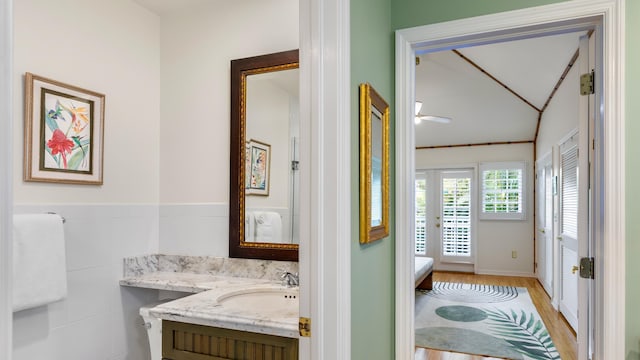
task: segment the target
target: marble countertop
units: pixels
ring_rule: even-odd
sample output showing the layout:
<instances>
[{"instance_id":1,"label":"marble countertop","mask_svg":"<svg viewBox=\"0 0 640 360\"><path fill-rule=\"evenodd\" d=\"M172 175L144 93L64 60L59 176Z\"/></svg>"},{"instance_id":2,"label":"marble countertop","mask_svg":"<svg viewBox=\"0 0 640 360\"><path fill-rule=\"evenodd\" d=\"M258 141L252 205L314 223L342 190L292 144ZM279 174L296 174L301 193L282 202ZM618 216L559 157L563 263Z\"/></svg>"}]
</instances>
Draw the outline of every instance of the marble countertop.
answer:
<instances>
[{"instance_id":1,"label":"marble countertop","mask_svg":"<svg viewBox=\"0 0 640 360\"><path fill-rule=\"evenodd\" d=\"M120 285L145 288L176 291L192 293L199 293L205 291L214 289L227 288L231 286L250 286L258 284L269 284L274 282L266 279L255 279L226 276L220 276L208 274L200 274L162 271L156 272L148 273L125 278L120 281Z\"/></svg>"},{"instance_id":2,"label":"marble countertop","mask_svg":"<svg viewBox=\"0 0 640 360\"><path fill-rule=\"evenodd\" d=\"M181 322L246 331L293 338L298 338L298 307L293 307L285 311L267 312L257 308L231 309L227 308L218 303L218 299L226 294L249 289L288 289L279 284L247 281L243 284L227 284L210 290L159 305L150 310L151 314L165 320L171 320Z\"/></svg>"},{"instance_id":3,"label":"marble countertop","mask_svg":"<svg viewBox=\"0 0 640 360\"><path fill-rule=\"evenodd\" d=\"M120 285L125 286L195 293L185 297L170 301L150 309L151 314L161 319L266 334L294 338L298 338L298 322L299 316L297 306L290 309L267 312L262 309L251 308L231 309L218 303L218 299L226 294L252 289L270 289L274 291L288 289L282 285L280 281L274 280L273 276L264 278L254 278L230 276L230 272L209 273L201 273L181 272L161 267L141 270L137 267L132 271L127 262L139 265L140 259L125 259L125 277L120 281Z\"/></svg>"}]
</instances>

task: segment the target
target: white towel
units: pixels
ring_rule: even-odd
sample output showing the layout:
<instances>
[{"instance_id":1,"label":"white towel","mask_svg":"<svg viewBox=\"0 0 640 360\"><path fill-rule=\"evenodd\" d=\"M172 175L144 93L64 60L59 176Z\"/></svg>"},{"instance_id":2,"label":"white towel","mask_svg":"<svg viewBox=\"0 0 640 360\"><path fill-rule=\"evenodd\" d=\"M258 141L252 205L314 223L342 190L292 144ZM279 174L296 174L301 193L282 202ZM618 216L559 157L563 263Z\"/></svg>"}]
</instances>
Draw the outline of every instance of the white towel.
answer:
<instances>
[{"instance_id":1,"label":"white towel","mask_svg":"<svg viewBox=\"0 0 640 360\"><path fill-rule=\"evenodd\" d=\"M286 242L282 238L282 221L279 213L266 211L264 212L255 212L256 226L256 241L266 243L281 243Z\"/></svg>"},{"instance_id":2,"label":"white towel","mask_svg":"<svg viewBox=\"0 0 640 360\"><path fill-rule=\"evenodd\" d=\"M67 295L67 281L64 231L61 216L54 214L26 214L22 215L14 215L13 224L13 312L40 306L64 299Z\"/></svg>"},{"instance_id":3,"label":"white towel","mask_svg":"<svg viewBox=\"0 0 640 360\"><path fill-rule=\"evenodd\" d=\"M254 242L255 240L255 218L254 213L250 211L246 211L245 214L245 232L244 241L247 242Z\"/></svg>"}]
</instances>

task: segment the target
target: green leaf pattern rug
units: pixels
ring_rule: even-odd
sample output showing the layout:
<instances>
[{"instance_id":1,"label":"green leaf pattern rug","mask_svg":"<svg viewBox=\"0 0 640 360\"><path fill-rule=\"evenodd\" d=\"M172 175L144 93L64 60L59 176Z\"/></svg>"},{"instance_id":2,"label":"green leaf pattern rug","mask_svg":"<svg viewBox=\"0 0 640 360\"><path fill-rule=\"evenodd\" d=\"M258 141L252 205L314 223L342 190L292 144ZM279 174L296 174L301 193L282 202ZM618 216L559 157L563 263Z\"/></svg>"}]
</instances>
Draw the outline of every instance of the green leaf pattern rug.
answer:
<instances>
[{"instance_id":1,"label":"green leaf pattern rug","mask_svg":"<svg viewBox=\"0 0 640 360\"><path fill-rule=\"evenodd\" d=\"M448 351L458 352L510 359L533 359L538 360L561 359L549 334L533 304L526 288L503 286L434 282L433 290L416 290L415 309L416 346Z\"/></svg>"}]
</instances>

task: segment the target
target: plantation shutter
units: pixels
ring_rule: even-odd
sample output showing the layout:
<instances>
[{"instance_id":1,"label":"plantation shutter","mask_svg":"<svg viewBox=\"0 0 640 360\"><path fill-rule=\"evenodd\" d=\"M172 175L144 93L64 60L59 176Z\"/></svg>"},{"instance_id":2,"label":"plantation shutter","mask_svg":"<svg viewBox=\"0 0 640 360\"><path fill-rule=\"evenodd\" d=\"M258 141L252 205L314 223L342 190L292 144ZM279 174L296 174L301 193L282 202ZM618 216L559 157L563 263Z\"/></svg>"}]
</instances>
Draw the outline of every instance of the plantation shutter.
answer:
<instances>
[{"instance_id":1,"label":"plantation shutter","mask_svg":"<svg viewBox=\"0 0 640 360\"><path fill-rule=\"evenodd\" d=\"M426 223L426 179L416 179L415 184L415 254L422 255L426 255L426 242L427 238Z\"/></svg>"},{"instance_id":2,"label":"plantation shutter","mask_svg":"<svg viewBox=\"0 0 640 360\"><path fill-rule=\"evenodd\" d=\"M442 178L442 255L447 256L471 256L471 209L470 205L471 189L471 179L467 177L452 178Z\"/></svg>"},{"instance_id":3,"label":"plantation shutter","mask_svg":"<svg viewBox=\"0 0 640 360\"><path fill-rule=\"evenodd\" d=\"M561 228L562 234L573 238L577 240L578 216L578 149L577 142L572 140L578 136L576 134L573 138L566 142L561 147L561 165L562 187L561 207L562 211L561 216Z\"/></svg>"},{"instance_id":4,"label":"plantation shutter","mask_svg":"<svg viewBox=\"0 0 640 360\"><path fill-rule=\"evenodd\" d=\"M481 219L486 220L524 220L526 216L526 178L526 162L522 161L516 161L512 162L492 162L480 163L480 205L479 214Z\"/></svg>"}]
</instances>

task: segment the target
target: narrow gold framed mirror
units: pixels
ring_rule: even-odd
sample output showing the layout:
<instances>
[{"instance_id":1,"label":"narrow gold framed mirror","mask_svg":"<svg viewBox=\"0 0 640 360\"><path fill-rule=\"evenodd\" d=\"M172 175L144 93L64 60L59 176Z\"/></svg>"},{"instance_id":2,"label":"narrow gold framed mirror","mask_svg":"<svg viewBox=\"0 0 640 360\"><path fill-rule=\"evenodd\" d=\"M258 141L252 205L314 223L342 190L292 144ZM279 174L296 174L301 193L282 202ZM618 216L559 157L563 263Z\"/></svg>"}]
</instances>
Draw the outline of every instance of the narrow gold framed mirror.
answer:
<instances>
[{"instance_id":1,"label":"narrow gold framed mirror","mask_svg":"<svg viewBox=\"0 0 640 360\"><path fill-rule=\"evenodd\" d=\"M389 233L389 106L370 84L364 83L359 86L360 98L360 174L359 180L360 190L360 243L364 244L387 237Z\"/></svg>"},{"instance_id":2,"label":"narrow gold framed mirror","mask_svg":"<svg viewBox=\"0 0 640 360\"><path fill-rule=\"evenodd\" d=\"M299 100L298 49L240 59L231 60L230 180L229 227L229 257L294 261L298 261L299 179Z\"/></svg>"}]
</instances>

